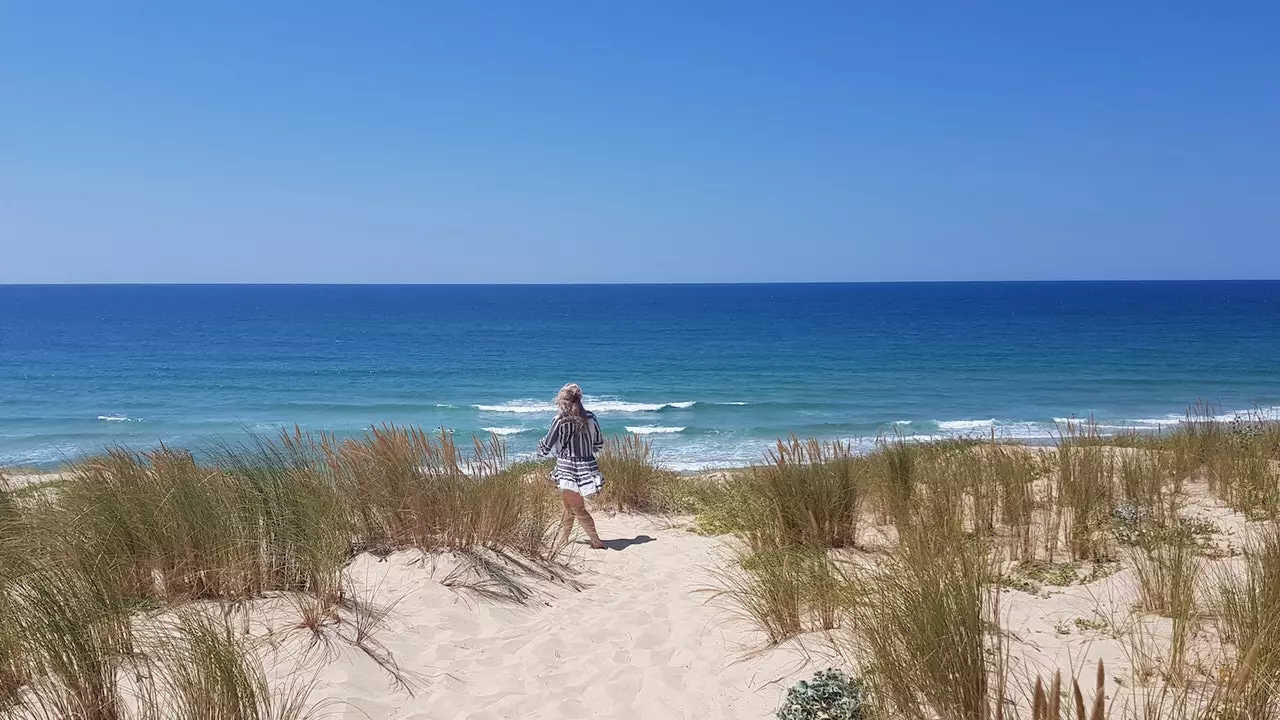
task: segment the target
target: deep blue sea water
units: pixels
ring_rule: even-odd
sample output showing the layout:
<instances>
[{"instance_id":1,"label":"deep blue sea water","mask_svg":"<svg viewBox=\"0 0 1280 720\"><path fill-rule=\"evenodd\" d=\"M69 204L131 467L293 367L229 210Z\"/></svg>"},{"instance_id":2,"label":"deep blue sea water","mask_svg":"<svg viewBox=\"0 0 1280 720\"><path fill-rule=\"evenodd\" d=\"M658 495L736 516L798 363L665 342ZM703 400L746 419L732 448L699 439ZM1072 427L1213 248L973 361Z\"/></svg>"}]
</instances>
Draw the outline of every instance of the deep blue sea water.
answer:
<instances>
[{"instance_id":1,"label":"deep blue sea water","mask_svg":"<svg viewBox=\"0 0 1280 720\"><path fill-rule=\"evenodd\" d=\"M383 421L503 434L515 453L529 452L551 417L550 399L566 380L581 383L608 433L645 433L668 465L681 469L755 461L773 438L785 433L866 441L883 432L928 437L975 433L1042 441L1052 436L1056 419L1094 416L1105 430L1166 428L1199 398L1218 404L1221 413L1280 406L1280 282L1048 283L640 286L0 286L0 465L48 465L119 442L143 448L160 442L197 446L295 424L349 435Z\"/></svg>"}]
</instances>

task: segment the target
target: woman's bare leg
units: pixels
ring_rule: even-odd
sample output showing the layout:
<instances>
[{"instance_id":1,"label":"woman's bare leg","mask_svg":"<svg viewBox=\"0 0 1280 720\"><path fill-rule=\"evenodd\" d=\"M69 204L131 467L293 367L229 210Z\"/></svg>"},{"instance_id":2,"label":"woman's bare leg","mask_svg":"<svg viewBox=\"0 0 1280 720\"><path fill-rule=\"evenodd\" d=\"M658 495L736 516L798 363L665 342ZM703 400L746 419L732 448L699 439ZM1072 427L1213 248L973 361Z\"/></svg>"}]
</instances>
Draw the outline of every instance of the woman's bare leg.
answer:
<instances>
[{"instance_id":1,"label":"woman's bare leg","mask_svg":"<svg viewBox=\"0 0 1280 720\"><path fill-rule=\"evenodd\" d=\"M570 505L569 495L578 495L569 491L562 491L562 500L563 508L561 522L561 531L556 546L558 548L562 548L568 544L572 532L574 521L574 512Z\"/></svg>"},{"instance_id":2,"label":"woman's bare leg","mask_svg":"<svg viewBox=\"0 0 1280 720\"><path fill-rule=\"evenodd\" d=\"M587 509L583 498L579 493L563 489L562 496L566 511L570 512L587 535L594 549L604 549L605 547L598 536L593 518ZM564 526L571 529L571 525Z\"/></svg>"}]
</instances>

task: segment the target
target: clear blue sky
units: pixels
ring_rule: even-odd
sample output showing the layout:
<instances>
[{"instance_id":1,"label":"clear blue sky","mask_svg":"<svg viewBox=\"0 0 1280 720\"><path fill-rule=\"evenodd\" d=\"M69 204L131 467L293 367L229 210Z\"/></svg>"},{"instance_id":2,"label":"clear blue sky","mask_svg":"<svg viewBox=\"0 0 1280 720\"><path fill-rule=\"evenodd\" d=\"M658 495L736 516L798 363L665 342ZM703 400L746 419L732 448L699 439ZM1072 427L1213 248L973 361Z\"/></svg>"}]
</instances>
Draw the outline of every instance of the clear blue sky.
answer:
<instances>
[{"instance_id":1,"label":"clear blue sky","mask_svg":"<svg viewBox=\"0 0 1280 720\"><path fill-rule=\"evenodd\" d=\"M0 6L0 282L615 282L1187 278L1278 278L1280 269L1280 3L583 2L7 3Z\"/></svg>"}]
</instances>

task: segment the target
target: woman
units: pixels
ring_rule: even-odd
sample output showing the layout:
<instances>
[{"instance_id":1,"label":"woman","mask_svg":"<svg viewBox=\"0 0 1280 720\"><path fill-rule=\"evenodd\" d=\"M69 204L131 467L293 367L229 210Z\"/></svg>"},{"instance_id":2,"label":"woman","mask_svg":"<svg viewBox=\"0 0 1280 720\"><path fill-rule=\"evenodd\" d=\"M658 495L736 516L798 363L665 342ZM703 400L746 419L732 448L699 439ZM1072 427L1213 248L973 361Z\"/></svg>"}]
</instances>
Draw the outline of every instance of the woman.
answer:
<instances>
[{"instance_id":1,"label":"woman","mask_svg":"<svg viewBox=\"0 0 1280 720\"><path fill-rule=\"evenodd\" d=\"M600 491L604 482L594 455L605 445L597 418L583 407L581 387L571 382L562 388L555 399L557 414L548 433L538 444L539 455L555 455L556 464L551 477L561 491L564 508L562 516L562 530L558 546L568 543L575 517L588 537L592 548L605 549L597 534L593 519L585 505L584 498Z\"/></svg>"}]
</instances>

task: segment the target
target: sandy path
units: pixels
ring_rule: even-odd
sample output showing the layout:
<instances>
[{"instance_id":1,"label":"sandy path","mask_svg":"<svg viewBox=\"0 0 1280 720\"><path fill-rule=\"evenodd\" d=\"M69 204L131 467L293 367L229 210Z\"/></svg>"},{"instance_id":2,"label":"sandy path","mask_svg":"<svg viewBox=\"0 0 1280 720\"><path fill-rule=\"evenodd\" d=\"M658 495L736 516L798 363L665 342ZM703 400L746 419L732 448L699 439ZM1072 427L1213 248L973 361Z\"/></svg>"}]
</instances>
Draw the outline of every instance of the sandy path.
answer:
<instances>
[{"instance_id":1,"label":"sandy path","mask_svg":"<svg viewBox=\"0 0 1280 720\"><path fill-rule=\"evenodd\" d=\"M397 601L394 614L376 634L407 674L417 677L414 695L393 688L386 673L371 660L347 649L323 668L314 698L331 697L346 704L336 717L495 720L502 718L727 718L770 718L788 686L814 670L797 647L785 647L743 658L758 637L702 591L714 583L707 573L722 542L635 517L599 518L602 538L653 538L618 551L579 551L583 591L554 587L522 607L482 599L440 585L441 570L421 567L406 553L381 562L362 557L351 569L352 576L375 587L378 601Z\"/></svg>"}]
</instances>

